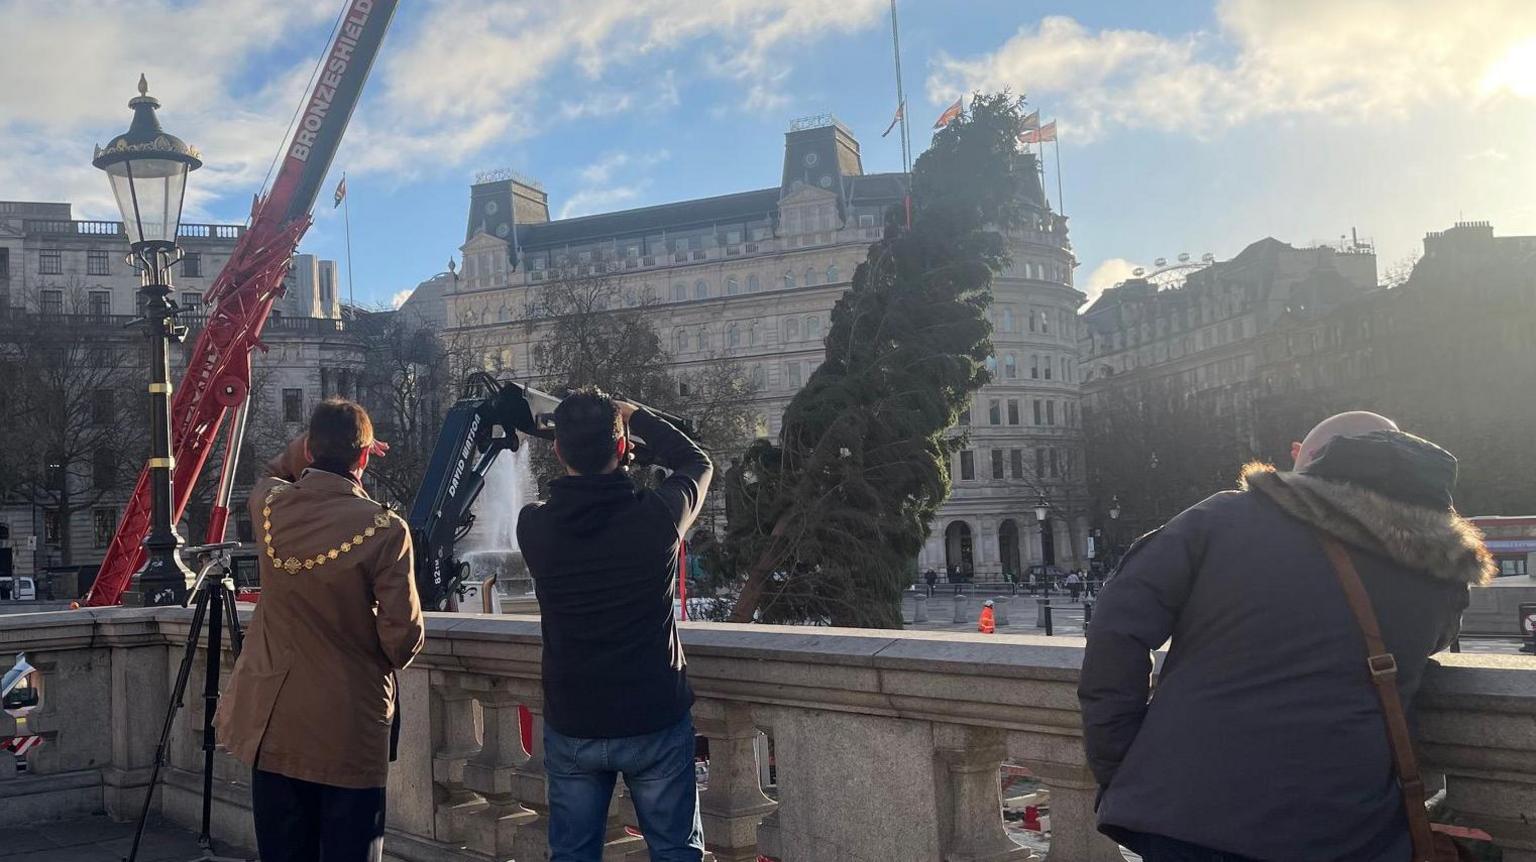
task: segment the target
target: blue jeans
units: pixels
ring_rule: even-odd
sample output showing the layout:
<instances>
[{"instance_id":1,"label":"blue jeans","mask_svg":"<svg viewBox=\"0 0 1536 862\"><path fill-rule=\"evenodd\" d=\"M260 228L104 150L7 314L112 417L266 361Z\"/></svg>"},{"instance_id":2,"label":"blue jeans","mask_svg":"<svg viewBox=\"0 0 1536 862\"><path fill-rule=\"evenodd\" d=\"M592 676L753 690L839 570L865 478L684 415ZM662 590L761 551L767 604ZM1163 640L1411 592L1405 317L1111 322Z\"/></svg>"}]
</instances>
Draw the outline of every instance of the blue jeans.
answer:
<instances>
[{"instance_id":1,"label":"blue jeans","mask_svg":"<svg viewBox=\"0 0 1536 862\"><path fill-rule=\"evenodd\" d=\"M690 714L670 728L642 736L608 739L583 739L565 736L545 726L544 738L548 793L550 862L599 862L602 854L607 815L617 776L622 773L629 789L652 862L694 862L703 858L704 842L694 767L695 733Z\"/></svg>"}]
</instances>

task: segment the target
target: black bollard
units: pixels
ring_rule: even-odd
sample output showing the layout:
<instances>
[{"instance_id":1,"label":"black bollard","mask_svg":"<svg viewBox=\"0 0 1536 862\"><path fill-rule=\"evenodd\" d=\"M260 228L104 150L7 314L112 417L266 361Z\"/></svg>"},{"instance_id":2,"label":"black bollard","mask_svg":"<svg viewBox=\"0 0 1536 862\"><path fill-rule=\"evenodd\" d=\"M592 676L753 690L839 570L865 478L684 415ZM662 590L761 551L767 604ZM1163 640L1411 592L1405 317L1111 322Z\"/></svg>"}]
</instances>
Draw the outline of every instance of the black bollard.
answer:
<instances>
[{"instance_id":1,"label":"black bollard","mask_svg":"<svg viewBox=\"0 0 1536 862\"><path fill-rule=\"evenodd\" d=\"M1053 618L1051 605L1048 603L1043 606L1045 622L1045 636L1053 636Z\"/></svg>"},{"instance_id":2,"label":"black bollard","mask_svg":"<svg viewBox=\"0 0 1536 862\"><path fill-rule=\"evenodd\" d=\"M1084 626L1085 630L1091 622L1094 602L1090 600L1083 602L1084 616Z\"/></svg>"}]
</instances>

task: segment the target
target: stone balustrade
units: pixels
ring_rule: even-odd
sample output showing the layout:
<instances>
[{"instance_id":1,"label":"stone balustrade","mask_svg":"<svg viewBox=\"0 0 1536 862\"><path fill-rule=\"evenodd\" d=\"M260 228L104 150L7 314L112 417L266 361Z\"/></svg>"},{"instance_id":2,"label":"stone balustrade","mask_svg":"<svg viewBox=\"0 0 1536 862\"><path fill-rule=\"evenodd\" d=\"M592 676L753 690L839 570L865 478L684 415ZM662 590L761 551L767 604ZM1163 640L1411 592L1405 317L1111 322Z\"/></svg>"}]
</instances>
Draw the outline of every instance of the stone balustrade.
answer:
<instances>
[{"instance_id":1,"label":"stone balustrade","mask_svg":"<svg viewBox=\"0 0 1536 862\"><path fill-rule=\"evenodd\" d=\"M693 715L709 751L708 785L701 798L706 834L715 860L753 862L760 854L790 862L914 862L1027 859L1030 853L1010 840L1000 815L1000 767L1025 768L1050 790L1050 862L1119 862L1121 854L1093 828L1094 783L1083 762L1075 691L1081 639L686 623L682 632L698 699ZM403 737L391 778L388 856L401 862L494 862L547 859L538 626L535 618L432 615L426 651L401 678ZM0 656L24 649L41 674L43 704L27 721L47 742L28 756L28 773L17 775L10 754L0 754L0 825L102 810L124 820L136 816L191 614L185 610L115 609L0 617ZM1421 741L1429 766L1446 774L1448 799L1468 823L1490 831L1510 862L1536 861L1536 662L1520 656L1446 655L1428 677L1421 705ZM177 722L159 809L181 824L197 823L201 719L201 662ZM251 845L245 768L222 756L216 770L215 834ZM610 817L605 860L647 859L622 784ZM761 733L770 738L776 784L764 793ZM532 750L525 750L520 731L521 710L533 718Z\"/></svg>"}]
</instances>

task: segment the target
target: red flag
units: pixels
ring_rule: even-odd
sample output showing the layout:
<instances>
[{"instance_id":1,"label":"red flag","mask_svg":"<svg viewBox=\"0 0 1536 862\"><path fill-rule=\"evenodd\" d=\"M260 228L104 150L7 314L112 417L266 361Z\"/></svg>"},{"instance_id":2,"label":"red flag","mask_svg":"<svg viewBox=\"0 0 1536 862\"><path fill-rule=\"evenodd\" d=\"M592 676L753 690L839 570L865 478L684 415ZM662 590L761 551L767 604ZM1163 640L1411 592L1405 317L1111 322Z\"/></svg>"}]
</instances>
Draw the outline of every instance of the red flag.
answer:
<instances>
[{"instance_id":1,"label":"red flag","mask_svg":"<svg viewBox=\"0 0 1536 862\"><path fill-rule=\"evenodd\" d=\"M1043 143L1057 140L1057 131L1056 122L1054 120L1037 129L1025 131L1019 135L1018 140L1022 143Z\"/></svg>"},{"instance_id":2,"label":"red flag","mask_svg":"<svg viewBox=\"0 0 1536 862\"><path fill-rule=\"evenodd\" d=\"M886 130L881 134L882 139L890 134L890 133L902 119L904 115L904 103L899 105L891 122Z\"/></svg>"},{"instance_id":3,"label":"red flag","mask_svg":"<svg viewBox=\"0 0 1536 862\"><path fill-rule=\"evenodd\" d=\"M1032 130L1040 129L1040 113L1038 109L1023 118L1021 129L1025 131Z\"/></svg>"},{"instance_id":4,"label":"red flag","mask_svg":"<svg viewBox=\"0 0 1536 862\"><path fill-rule=\"evenodd\" d=\"M963 110L962 99L958 99L942 113L933 126L934 130L942 129L959 117Z\"/></svg>"},{"instance_id":5,"label":"red flag","mask_svg":"<svg viewBox=\"0 0 1536 862\"><path fill-rule=\"evenodd\" d=\"M343 175L334 192L334 204L333 209L340 206L344 201L347 192L345 175Z\"/></svg>"}]
</instances>

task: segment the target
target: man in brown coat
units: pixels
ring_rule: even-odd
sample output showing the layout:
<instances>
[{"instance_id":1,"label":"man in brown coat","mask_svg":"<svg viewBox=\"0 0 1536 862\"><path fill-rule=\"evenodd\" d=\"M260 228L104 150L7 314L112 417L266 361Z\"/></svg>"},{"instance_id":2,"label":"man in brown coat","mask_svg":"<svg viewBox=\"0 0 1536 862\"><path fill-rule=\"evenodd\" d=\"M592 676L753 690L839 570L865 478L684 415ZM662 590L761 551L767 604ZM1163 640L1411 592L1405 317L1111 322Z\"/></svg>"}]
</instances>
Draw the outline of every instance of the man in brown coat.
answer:
<instances>
[{"instance_id":1,"label":"man in brown coat","mask_svg":"<svg viewBox=\"0 0 1536 862\"><path fill-rule=\"evenodd\" d=\"M368 414L356 403L332 399L317 406L307 432L266 468L267 477L257 482L249 502L261 545L261 595L243 649L215 718L219 742L252 769L252 802L259 853L264 862L358 862L381 859L385 795L395 703L394 671L406 667L424 645L424 627L413 575L412 545L405 521L367 496L359 481L375 443Z\"/></svg>"}]
</instances>

